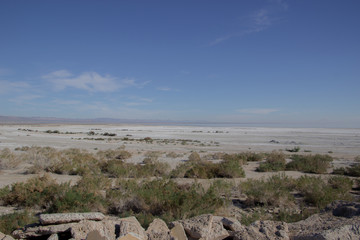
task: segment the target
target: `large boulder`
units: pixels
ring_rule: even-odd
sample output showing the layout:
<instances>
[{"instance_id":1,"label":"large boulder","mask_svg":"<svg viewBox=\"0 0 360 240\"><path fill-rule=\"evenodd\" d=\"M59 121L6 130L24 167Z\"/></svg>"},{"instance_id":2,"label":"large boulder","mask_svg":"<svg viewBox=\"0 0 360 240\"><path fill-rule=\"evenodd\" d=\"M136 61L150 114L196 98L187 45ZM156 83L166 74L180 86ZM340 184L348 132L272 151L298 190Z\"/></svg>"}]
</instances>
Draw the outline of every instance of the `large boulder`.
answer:
<instances>
[{"instance_id":1,"label":"large boulder","mask_svg":"<svg viewBox=\"0 0 360 240\"><path fill-rule=\"evenodd\" d=\"M119 236L122 237L126 236L127 234L131 233L131 235L136 237L139 239L143 240L147 240L147 235L145 231L142 227L138 221L135 217L130 217L126 218L123 218L119 219Z\"/></svg>"},{"instance_id":2,"label":"large boulder","mask_svg":"<svg viewBox=\"0 0 360 240\"><path fill-rule=\"evenodd\" d=\"M178 221L183 227L188 236L195 239L214 240L223 239L230 235L229 234L225 229L221 221L219 221L216 217L214 221L214 216L210 214L206 214L184 220Z\"/></svg>"},{"instance_id":3,"label":"large boulder","mask_svg":"<svg viewBox=\"0 0 360 240\"><path fill-rule=\"evenodd\" d=\"M41 214L39 217L40 223L43 225L58 224L75 222L79 222L83 220L91 220L100 221L104 219L105 217L102 213L96 212L89 212L87 213L65 213L45 214Z\"/></svg>"},{"instance_id":4,"label":"large boulder","mask_svg":"<svg viewBox=\"0 0 360 240\"><path fill-rule=\"evenodd\" d=\"M100 239L108 240L112 240L116 238L115 231L115 223L112 221L96 221L84 220L72 226L70 230L71 232L72 238L76 239L77 240L85 239L87 238L89 233L96 231L101 237Z\"/></svg>"},{"instance_id":5,"label":"large boulder","mask_svg":"<svg viewBox=\"0 0 360 240\"><path fill-rule=\"evenodd\" d=\"M288 240L290 239L288 233L288 228L287 224L283 222L265 221L257 221L255 222L249 226L242 226L240 230L238 231L232 232L232 235L233 239L238 240L250 240L254 239L261 240Z\"/></svg>"},{"instance_id":6,"label":"large boulder","mask_svg":"<svg viewBox=\"0 0 360 240\"><path fill-rule=\"evenodd\" d=\"M170 240L170 231L167 225L163 220L159 219L154 219L152 223L151 223L146 231L147 237L148 235L148 240Z\"/></svg>"},{"instance_id":7,"label":"large boulder","mask_svg":"<svg viewBox=\"0 0 360 240\"><path fill-rule=\"evenodd\" d=\"M187 236L186 235L185 231L181 223L175 222L173 225L172 230L171 228L170 233L171 239L176 240L188 240Z\"/></svg>"}]
</instances>

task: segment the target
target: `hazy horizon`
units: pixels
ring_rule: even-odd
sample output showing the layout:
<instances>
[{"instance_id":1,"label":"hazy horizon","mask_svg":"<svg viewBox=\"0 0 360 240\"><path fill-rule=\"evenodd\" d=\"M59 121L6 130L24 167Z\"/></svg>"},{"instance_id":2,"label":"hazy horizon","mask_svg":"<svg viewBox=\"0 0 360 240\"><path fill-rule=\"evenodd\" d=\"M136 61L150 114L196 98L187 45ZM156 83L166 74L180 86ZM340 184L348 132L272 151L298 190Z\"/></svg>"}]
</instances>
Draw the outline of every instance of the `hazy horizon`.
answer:
<instances>
[{"instance_id":1,"label":"hazy horizon","mask_svg":"<svg viewBox=\"0 0 360 240\"><path fill-rule=\"evenodd\" d=\"M75 119L91 119L100 118L247 124L272 124L286 126L360 128L360 26L360 1L352 0L343 2L334 0L304 1L270 0L242 1L231 0L226 2L212 0L186 1L145 0L125 1L46 1L0 0L0 116L32 117L36 116Z\"/></svg>"}]
</instances>

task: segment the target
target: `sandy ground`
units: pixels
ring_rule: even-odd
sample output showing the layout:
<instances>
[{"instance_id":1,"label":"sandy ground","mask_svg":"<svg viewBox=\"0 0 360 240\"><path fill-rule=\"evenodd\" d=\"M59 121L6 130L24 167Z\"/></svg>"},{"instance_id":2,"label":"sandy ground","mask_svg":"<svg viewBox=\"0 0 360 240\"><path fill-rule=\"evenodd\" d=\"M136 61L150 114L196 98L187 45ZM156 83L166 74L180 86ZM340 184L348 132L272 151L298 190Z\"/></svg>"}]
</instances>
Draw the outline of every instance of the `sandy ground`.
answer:
<instances>
[{"instance_id":1,"label":"sandy ground","mask_svg":"<svg viewBox=\"0 0 360 240\"><path fill-rule=\"evenodd\" d=\"M286 149L291 149L298 146L301 154L329 154L335 158L334 167L347 166L352 163L355 157L360 155L360 129L291 128L229 127L216 127L174 126L118 125L0 125L0 149L9 148L14 151L17 147L30 146L50 146L58 149L75 148L81 148L94 152L98 150L113 149L123 146L134 155L129 161L140 162L144 159L144 154L148 151L158 151L162 153L159 160L167 162L173 167L180 162L186 159L191 151L195 151L203 155L216 152L236 153L245 151L262 152L270 152L274 150L282 150L287 154ZM33 175L23 175L24 169L16 170L1 170L0 175L0 187L18 181L23 181ZM250 163L244 167L247 178L258 178L275 174L273 173L259 173L255 171L259 163ZM61 182L71 180L76 181L76 177L70 176L53 175ZM168 152L174 152L182 156L175 158L165 157ZM298 178L303 173L287 171L286 174ZM149 143L138 140L150 137L153 141ZM117 134L111 137L101 135L107 132ZM93 131L96 135L88 136L89 131ZM45 133L49 130L61 133ZM103 140L93 140L99 137Z\"/></svg>"}]
</instances>

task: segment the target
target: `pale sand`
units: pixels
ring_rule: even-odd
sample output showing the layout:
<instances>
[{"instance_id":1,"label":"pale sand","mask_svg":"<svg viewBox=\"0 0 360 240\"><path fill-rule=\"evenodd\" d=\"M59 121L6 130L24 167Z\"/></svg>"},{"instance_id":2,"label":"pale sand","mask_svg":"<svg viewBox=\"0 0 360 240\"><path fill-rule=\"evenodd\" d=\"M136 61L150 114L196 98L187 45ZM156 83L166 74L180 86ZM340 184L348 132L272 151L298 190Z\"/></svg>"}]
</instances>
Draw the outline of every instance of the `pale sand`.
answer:
<instances>
[{"instance_id":1,"label":"pale sand","mask_svg":"<svg viewBox=\"0 0 360 240\"><path fill-rule=\"evenodd\" d=\"M335 167L347 166L353 162L354 157L360 155L360 129L283 128L237 127L204 127L182 126L152 126L123 124L125 125L0 125L0 149L9 148L13 151L16 147L29 146L50 146L58 149L75 148L80 148L95 152L97 150L113 149L124 145L134 156L128 161L141 162L144 157L144 153L148 151L159 151L163 153L158 160L167 162L173 167L180 162L187 159L190 151L196 151L203 155L216 152L236 153L245 151L262 152L268 152L281 149L288 154L285 150L299 145L301 154L328 154L328 153L336 159L334 163ZM86 135L90 130L100 134L105 132L118 134L115 138L141 139L148 137L154 139L153 143L149 143L133 141L111 140L98 141L92 140L86 140L82 138L103 138L108 139L109 137L99 135L91 136ZM2 171L0 175L0 186L27 179L30 175L25 175L20 172ZM254 178L271 175L275 173L259 173L254 171L259 163L253 163L244 166L247 177ZM53 134L45 133L46 130L58 130L62 132L78 132L75 134ZM168 158L165 153L173 152L184 155L177 158ZM303 174L296 172L286 172L286 174L297 177ZM55 176L60 181L72 179L73 177L65 178L61 176ZM179 139L190 140L184 146ZM167 143L163 140L177 140L174 142ZM29 131L18 130L19 128L33 130ZM304 149L312 152L304 153ZM279 143L270 142L272 140Z\"/></svg>"}]
</instances>

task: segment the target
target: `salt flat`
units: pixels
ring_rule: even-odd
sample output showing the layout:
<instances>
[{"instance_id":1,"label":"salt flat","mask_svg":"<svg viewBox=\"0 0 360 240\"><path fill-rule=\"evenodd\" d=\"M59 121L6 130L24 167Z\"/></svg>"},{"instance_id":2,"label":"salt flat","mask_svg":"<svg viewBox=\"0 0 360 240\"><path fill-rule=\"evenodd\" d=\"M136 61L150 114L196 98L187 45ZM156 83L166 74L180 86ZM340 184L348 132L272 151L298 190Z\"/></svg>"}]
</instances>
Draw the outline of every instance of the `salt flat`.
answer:
<instances>
[{"instance_id":1,"label":"salt flat","mask_svg":"<svg viewBox=\"0 0 360 240\"><path fill-rule=\"evenodd\" d=\"M147 152L152 151L160 152L159 161L167 162L172 167L187 159L191 151L196 151L202 156L216 152L237 153L247 151L258 152L270 152L274 150L281 150L288 155L293 154L285 150L300 147L299 154L329 154L334 158L333 167L345 167L352 164L355 157L360 155L360 129L295 128L236 127L204 126L156 126L128 124L116 125L76 125L62 124L54 125L45 124L41 125L0 125L0 150L8 148L12 151L22 153L14 150L26 146L53 147L57 149L78 148L85 149L91 152L122 147L131 152L132 157L126 161L133 162L142 162ZM0 187L19 181L24 181L34 175L30 174L25 174L27 166L21 168L0 171ZM243 166L246 174L246 178L256 178L265 177L278 173L274 172L256 172L259 162L252 162ZM60 182L77 180L78 176L64 176L53 174L51 175ZM286 175L297 177L305 174L300 172L286 171ZM168 157L171 152L175 153L179 157ZM111 134L116 136L107 136Z\"/></svg>"},{"instance_id":2,"label":"salt flat","mask_svg":"<svg viewBox=\"0 0 360 240\"><path fill-rule=\"evenodd\" d=\"M289 149L299 146L301 152L305 151L313 153L331 153L332 157L349 159L360 154L360 129L299 128L274 128L252 127L218 127L196 126L156 126L123 124L125 125L0 125L0 150L7 147L11 149L24 146L49 146L61 149L67 148L100 149L116 148L125 144L127 150L134 151L163 151L186 152L190 151L209 152L238 152L243 151L266 152L282 149ZM154 140L152 144L142 141L135 141L148 137ZM117 134L112 137L101 135L107 132ZM91 131L95 132L94 136L87 135ZM61 133L45 133L49 130ZM170 144L171 140L176 141Z\"/></svg>"}]
</instances>

